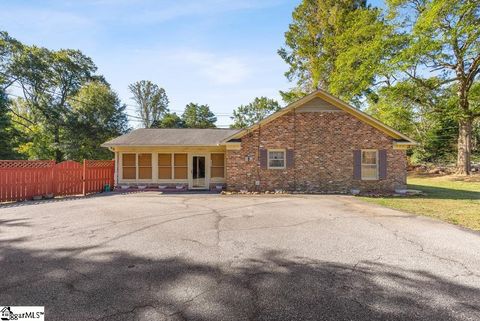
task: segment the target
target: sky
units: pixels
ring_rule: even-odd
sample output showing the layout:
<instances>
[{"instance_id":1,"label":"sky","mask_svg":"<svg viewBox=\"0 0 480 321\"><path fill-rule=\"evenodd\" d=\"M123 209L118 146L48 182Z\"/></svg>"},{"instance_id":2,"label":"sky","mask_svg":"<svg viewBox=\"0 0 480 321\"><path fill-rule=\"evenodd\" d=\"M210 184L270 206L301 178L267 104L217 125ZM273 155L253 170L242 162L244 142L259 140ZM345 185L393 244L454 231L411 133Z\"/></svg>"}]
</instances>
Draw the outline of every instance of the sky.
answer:
<instances>
[{"instance_id":1,"label":"sky","mask_svg":"<svg viewBox=\"0 0 480 321\"><path fill-rule=\"evenodd\" d=\"M289 66L277 55L277 50L284 45L284 33L288 28L293 10L301 0L85 0L80 1L68 0L57 1L49 0L0 0L0 28L23 43L55 49L65 48L78 49L93 59L98 68L97 74L103 74L126 105L128 114L135 115L135 106L127 85L140 80L150 80L165 89L170 101L169 109L181 114L186 104L192 102L209 105L218 118L217 127L230 124L232 111L240 105L250 103L255 97L264 96L282 101L278 92L292 87L284 75ZM377 0L369 2L376 6L383 6L382 0ZM130 118L132 126L139 126L134 117Z\"/></svg>"}]
</instances>

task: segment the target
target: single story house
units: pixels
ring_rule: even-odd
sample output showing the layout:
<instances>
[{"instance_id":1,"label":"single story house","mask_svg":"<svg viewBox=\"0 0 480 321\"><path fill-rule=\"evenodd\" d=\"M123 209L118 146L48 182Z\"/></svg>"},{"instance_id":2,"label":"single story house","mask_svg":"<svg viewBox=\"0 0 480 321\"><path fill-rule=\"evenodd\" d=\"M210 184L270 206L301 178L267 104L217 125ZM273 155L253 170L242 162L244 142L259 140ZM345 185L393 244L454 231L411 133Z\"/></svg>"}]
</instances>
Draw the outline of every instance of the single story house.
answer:
<instances>
[{"instance_id":1,"label":"single story house","mask_svg":"<svg viewBox=\"0 0 480 321\"><path fill-rule=\"evenodd\" d=\"M225 188L229 190L268 191L279 190L309 192L348 192L354 189L365 191L391 191L406 187L406 149L416 143L408 137L322 90L318 90L289 105L250 127L242 130L228 129L138 129L104 143L115 155L116 185L141 185L195 189Z\"/></svg>"}]
</instances>

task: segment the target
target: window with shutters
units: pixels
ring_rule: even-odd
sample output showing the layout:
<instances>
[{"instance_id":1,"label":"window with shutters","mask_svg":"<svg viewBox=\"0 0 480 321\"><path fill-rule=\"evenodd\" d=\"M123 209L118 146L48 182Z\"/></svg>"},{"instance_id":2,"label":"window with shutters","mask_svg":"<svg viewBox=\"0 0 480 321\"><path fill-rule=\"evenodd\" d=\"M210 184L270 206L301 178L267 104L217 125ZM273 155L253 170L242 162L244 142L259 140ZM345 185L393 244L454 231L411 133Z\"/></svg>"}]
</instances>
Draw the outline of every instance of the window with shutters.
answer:
<instances>
[{"instance_id":1,"label":"window with shutters","mask_svg":"<svg viewBox=\"0 0 480 321\"><path fill-rule=\"evenodd\" d=\"M284 149L269 149L268 152L268 168L271 169L283 169L287 166L285 166L286 160L286 153Z\"/></svg>"},{"instance_id":2,"label":"window with shutters","mask_svg":"<svg viewBox=\"0 0 480 321\"><path fill-rule=\"evenodd\" d=\"M378 150L362 150L361 153L361 179L364 180L377 180L378 178Z\"/></svg>"},{"instance_id":3,"label":"window with shutters","mask_svg":"<svg viewBox=\"0 0 480 321\"><path fill-rule=\"evenodd\" d=\"M138 178L141 179L152 179L152 154L142 153L138 155Z\"/></svg>"},{"instance_id":4,"label":"window with shutters","mask_svg":"<svg viewBox=\"0 0 480 321\"><path fill-rule=\"evenodd\" d=\"M122 155L122 178L125 179L136 179L136 154L132 153L125 153L123 154Z\"/></svg>"},{"instance_id":5,"label":"window with shutters","mask_svg":"<svg viewBox=\"0 0 480 321\"><path fill-rule=\"evenodd\" d=\"M164 179L168 180L172 179L172 154L168 153L159 153L158 156L158 178L160 179Z\"/></svg>"},{"instance_id":6,"label":"window with shutters","mask_svg":"<svg viewBox=\"0 0 480 321\"><path fill-rule=\"evenodd\" d=\"M211 156L211 177L214 178L224 178L225 176L225 160L224 153L212 153Z\"/></svg>"},{"instance_id":7,"label":"window with shutters","mask_svg":"<svg viewBox=\"0 0 480 321\"><path fill-rule=\"evenodd\" d=\"M174 179L187 179L188 177L188 159L187 154L174 154Z\"/></svg>"}]
</instances>

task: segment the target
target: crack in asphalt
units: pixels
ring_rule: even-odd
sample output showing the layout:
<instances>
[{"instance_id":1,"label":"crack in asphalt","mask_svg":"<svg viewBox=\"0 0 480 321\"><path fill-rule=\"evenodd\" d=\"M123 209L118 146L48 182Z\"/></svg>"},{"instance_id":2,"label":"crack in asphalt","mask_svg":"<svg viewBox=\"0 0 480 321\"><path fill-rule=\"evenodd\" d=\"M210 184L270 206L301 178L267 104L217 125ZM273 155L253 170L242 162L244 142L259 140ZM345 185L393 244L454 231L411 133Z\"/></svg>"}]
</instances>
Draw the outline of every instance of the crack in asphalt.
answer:
<instances>
[{"instance_id":1,"label":"crack in asphalt","mask_svg":"<svg viewBox=\"0 0 480 321\"><path fill-rule=\"evenodd\" d=\"M280 228L285 228L299 226L318 221L324 220L323 218L319 218L317 219L307 220L300 222L287 225L272 226L258 227L247 228L233 229L224 229L219 232L241 231L258 230L264 230Z\"/></svg>"},{"instance_id":2,"label":"crack in asphalt","mask_svg":"<svg viewBox=\"0 0 480 321\"><path fill-rule=\"evenodd\" d=\"M191 242L207 248L212 247L210 246L205 244L197 240L192 239L188 238L181 238L182 241Z\"/></svg>"},{"instance_id":3,"label":"crack in asphalt","mask_svg":"<svg viewBox=\"0 0 480 321\"><path fill-rule=\"evenodd\" d=\"M396 239L402 240L411 244L420 252L442 261L450 262L456 264L464 269L468 274L464 276L471 276L480 277L480 275L470 270L470 268L465 264L457 260L445 257L439 255L425 250L423 245L419 242L408 238L400 234L399 230L392 230L388 228L383 224L379 222L375 223L380 226L394 235Z\"/></svg>"},{"instance_id":4,"label":"crack in asphalt","mask_svg":"<svg viewBox=\"0 0 480 321\"><path fill-rule=\"evenodd\" d=\"M132 308L133 309L127 310L122 310L124 311L118 310L111 314L103 316L99 318L95 318L93 319L97 321L106 320L114 317L118 317L122 315L130 314L135 313L136 310L141 309L147 308L149 307L155 309L155 311L156 311L164 315L166 315L165 314L157 310L157 309L152 303L148 303L148 304L137 305Z\"/></svg>"},{"instance_id":5,"label":"crack in asphalt","mask_svg":"<svg viewBox=\"0 0 480 321\"><path fill-rule=\"evenodd\" d=\"M418 241L413 240L405 236L400 234L400 231L386 227L383 223L376 221L371 220L377 216L371 216L372 219L364 217L365 221L369 222L371 224L379 226L385 230L391 233L397 240L401 240L410 244L419 252L425 254L438 260L453 263L463 268L467 273L467 275L461 275L464 276L471 276L480 277L480 275L474 272L465 264L457 260L445 257L439 255L425 250L423 244ZM371 214L360 205L353 203L349 204L354 206L361 212L365 214L370 215ZM460 275L455 275L456 278Z\"/></svg>"},{"instance_id":6,"label":"crack in asphalt","mask_svg":"<svg viewBox=\"0 0 480 321\"><path fill-rule=\"evenodd\" d=\"M204 291L198 294L187 300L180 303L181 309L165 316L170 317L178 315L179 315L183 318L184 318L183 313L189 308L190 304L200 297L206 294L215 290L215 288L219 285L215 285Z\"/></svg>"}]
</instances>

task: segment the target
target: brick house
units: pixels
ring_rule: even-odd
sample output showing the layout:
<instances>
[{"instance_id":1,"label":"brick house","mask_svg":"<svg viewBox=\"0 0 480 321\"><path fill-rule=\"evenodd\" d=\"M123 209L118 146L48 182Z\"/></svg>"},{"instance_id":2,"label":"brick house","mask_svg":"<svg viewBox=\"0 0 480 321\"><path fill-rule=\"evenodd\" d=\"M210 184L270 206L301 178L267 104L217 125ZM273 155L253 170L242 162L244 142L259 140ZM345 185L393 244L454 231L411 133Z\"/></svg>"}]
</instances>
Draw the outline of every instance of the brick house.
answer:
<instances>
[{"instance_id":1,"label":"brick house","mask_svg":"<svg viewBox=\"0 0 480 321\"><path fill-rule=\"evenodd\" d=\"M319 90L293 103L252 126L243 130L221 129L138 129L128 134L116 138L103 144L115 153L117 185L153 186L168 189L217 189L260 191L281 190L307 192L348 192L354 189L365 191L391 191L406 187L406 149L416 143L411 139L322 90Z\"/></svg>"}]
</instances>

